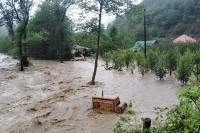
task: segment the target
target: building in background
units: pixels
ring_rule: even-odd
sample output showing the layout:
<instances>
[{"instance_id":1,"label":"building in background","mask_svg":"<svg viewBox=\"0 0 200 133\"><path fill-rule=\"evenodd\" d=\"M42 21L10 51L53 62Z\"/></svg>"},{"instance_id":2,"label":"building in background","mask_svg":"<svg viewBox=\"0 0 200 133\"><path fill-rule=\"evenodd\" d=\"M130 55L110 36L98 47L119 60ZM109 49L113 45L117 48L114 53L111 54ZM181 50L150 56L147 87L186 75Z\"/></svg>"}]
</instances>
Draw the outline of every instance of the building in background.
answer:
<instances>
[{"instance_id":1,"label":"building in background","mask_svg":"<svg viewBox=\"0 0 200 133\"><path fill-rule=\"evenodd\" d=\"M180 36L173 40L173 43L193 43L197 42L195 39L187 35L184 34Z\"/></svg>"}]
</instances>

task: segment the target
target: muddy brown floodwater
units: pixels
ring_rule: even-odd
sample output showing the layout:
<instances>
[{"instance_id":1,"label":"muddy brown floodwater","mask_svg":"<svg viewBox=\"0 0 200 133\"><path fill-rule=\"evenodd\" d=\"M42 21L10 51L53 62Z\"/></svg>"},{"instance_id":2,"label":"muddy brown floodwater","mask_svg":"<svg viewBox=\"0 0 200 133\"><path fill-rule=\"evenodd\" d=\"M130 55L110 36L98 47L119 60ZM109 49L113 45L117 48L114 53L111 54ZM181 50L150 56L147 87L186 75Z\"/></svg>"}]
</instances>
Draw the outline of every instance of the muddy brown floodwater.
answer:
<instances>
[{"instance_id":1,"label":"muddy brown floodwater","mask_svg":"<svg viewBox=\"0 0 200 133\"><path fill-rule=\"evenodd\" d=\"M124 69L123 71L107 70L106 71L102 65L104 63L100 60L96 78L97 84L93 86L86 85L91 80L94 64L94 62L90 60L84 61L70 61L62 63L55 61L31 60L32 65L23 72L18 71L18 67L0 68L0 133L79 133L112 133L114 127L121 115L119 114L107 112L96 112L92 110L92 102L91 97L96 94L101 94L101 91L104 91L104 94L115 95L119 96L121 101L125 101L127 102L132 101L136 106L135 110L139 116L154 118L155 116L153 107L168 107L179 102L176 95L177 89L179 85L175 78L169 76L163 81L156 80L154 74L150 73L146 74L143 78L136 69L132 75L129 70Z\"/></svg>"}]
</instances>

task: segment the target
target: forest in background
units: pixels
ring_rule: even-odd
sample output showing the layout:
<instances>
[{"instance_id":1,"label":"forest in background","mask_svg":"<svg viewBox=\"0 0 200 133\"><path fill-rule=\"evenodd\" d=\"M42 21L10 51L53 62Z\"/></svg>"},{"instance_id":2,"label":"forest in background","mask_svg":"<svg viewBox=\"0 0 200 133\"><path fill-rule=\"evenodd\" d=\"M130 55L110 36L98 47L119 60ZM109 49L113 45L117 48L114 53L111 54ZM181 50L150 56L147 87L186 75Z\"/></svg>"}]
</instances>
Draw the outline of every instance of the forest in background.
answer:
<instances>
[{"instance_id":1,"label":"forest in background","mask_svg":"<svg viewBox=\"0 0 200 133\"><path fill-rule=\"evenodd\" d=\"M142 40L144 39L143 34L143 26L144 22L143 17L144 12L138 9L141 8L146 8L146 14L147 34L147 38L150 39L161 38L165 38L169 40L168 42L177 37L183 34L186 34L195 38L199 38L200 36L200 30L197 28L200 27L200 16L199 18L200 10L200 1L196 0L143 0L143 2L136 6L131 11L132 15L124 15L121 17L116 18L113 23L110 23L107 28L108 32L113 25L115 25L122 35L124 33L131 34L134 39L134 41Z\"/></svg>"}]
</instances>

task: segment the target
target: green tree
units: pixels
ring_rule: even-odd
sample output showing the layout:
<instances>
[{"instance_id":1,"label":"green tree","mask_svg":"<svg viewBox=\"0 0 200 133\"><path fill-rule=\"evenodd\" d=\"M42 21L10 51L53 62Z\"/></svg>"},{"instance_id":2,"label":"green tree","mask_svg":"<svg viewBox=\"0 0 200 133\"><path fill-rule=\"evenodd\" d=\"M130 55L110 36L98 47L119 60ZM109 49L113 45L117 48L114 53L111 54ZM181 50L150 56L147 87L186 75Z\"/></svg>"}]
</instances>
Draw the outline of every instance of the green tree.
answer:
<instances>
[{"instance_id":1,"label":"green tree","mask_svg":"<svg viewBox=\"0 0 200 133\"><path fill-rule=\"evenodd\" d=\"M23 71L24 69L23 67L25 63L27 63L26 47L24 46L23 42L26 38L27 32L27 26L29 22L30 12L31 8L33 4L33 0L18 0L20 1L15 1L13 2L17 4L17 7L14 3L12 8L15 10L15 15L17 19L18 22L19 20L19 23L16 30L15 40L19 48L21 69L19 70Z\"/></svg>"},{"instance_id":2,"label":"green tree","mask_svg":"<svg viewBox=\"0 0 200 133\"><path fill-rule=\"evenodd\" d=\"M35 52L42 56L47 58L48 59L59 59L61 63L63 62L63 58L68 59L71 57L71 51L70 47L73 41L72 38L72 31L71 22L66 15L66 13L69 8L74 2L73 0L69 1L63 0L46 0L40 7L35 16L32 20L29 26L29 30L30 30L28 38L38 37L38 35L40 35L40 39L38 39L38 43L33 42L29 41L30 49L35 48L34 52ZM34 39L29 39L32 40Z\"/></svg>"},{"instance_id":3,"label":"green tree","mask_svg":"<svg viewBox=\"0 0 200 133\"><path fill-rule=\"evenodd\" d=\"M108 53L104 53L102 57L105 62L106 69L109 68L109 63L111 62L112 58L112 53L110 52L106 52Z\"/></svg>"},{"instance_id":4,"label":"green tree","mask_svg":"<svg viewBox=\"0 0 200 133\"><path fill-rule=\"evenodd\" d=\"M198 50L198 51L194 53L193 57L194 67L194 71L193 69L194 75L195 75L197 79L197 84L199 82L200 70L200 50Z\"/></svg>"},{"instance_id":5,"label":"green tree","mask_svg":"<svg viewBox=\"0 0 200 133\"><path fill-rule=\"evenodd\" d=\"M117 38L117 34L118 34L116 26L112 26L112 27L110 31L109 35L112 39L113 42L115 42Z\"/></svg>"},{"instance_id":6,"label":"green tree","mask_svg":"<svg viewBox=\"0 0 200 133\"><path fill-rule=\"evenodd\" d=\"M111 49L115 49L115 50L119 47L117 47L118 33L116 26L113 25L111 28L111 29L109 33L110 38L112 39L112 43L114 47Z\"/></svg>"},{"instance_id":7,"label":"green tree","mask_svg":"<svg viewBox=\"0 0 200 133\"><path fill-rule=\"evenodd\" d=\"M143 77L145 73L146 72L148 71L148 65L143 53L144 52L137 52L135 55L136 62L138 67L139 72L142 74Z\"/></svg>"},{"instance_id":8,"label":"green tree","mask_svg":"<svg viewBox=\"0 0 200 133\"><path fill-rule=\"evenodd\" d=\"M182 57L181 57L178 63L178 65L176 71L176 78L184 84L185 84L189 81L189 77L191 76L193 69L192 55L191 54L189 50L187 50L187 53L186 51Z\"/></svg>"},{"instance_id":9,"label":"green tree","mask_svg":"<svg viewBox=\"0 0 200 133\"><path fill-rule=\"evenodd\" d=\"M0 2L0 12L3 16L3 19L6 24L6 26L10 35L15 41L19 49L20 67L21 65L20 70L22 71L24 70L23 66L26 60L26 58L24 58L24 54L26 54L26 50L23 44L23 42L26 38L27 26L29 22L30 12L31 8L33 4L33 0L7 0L3 2ZM17 24L16 33L14 33L14 22L18 23Z\"/></svg>"},{"instance_id":10,"label":"green tree","mask_svg":"<svg viewBox=\"0 0 200 133\"><path fill-rule=\"evenodd\" d=\"M0 17L0 26L1 26L5 25L7 29L10 36L11 36L13 43L14 41L14 22L16 21L15 18L15 10L13 10L14 0L6 0L6 2L0 2L0 15L1 13L2 17Z\"/></svg>"},{"instance_id":11,"label":"green tree","mask_svg":"<svg viewBox=\"0 0 200 133\"><path fill-rule=\"evenodd\" d=\"M178 48L174 48L176 49L170 49L167 51L166 52L166 66L170 74L171 75L174 70L176 70L178 62L179 57L180 59L180 54Z\"/></svg>"},{"instance_id":12,"label":"green tree","mask_svg":"<svg viewBox=\"0 0 200 133\"><path fill-rule=\"evenodd\" d=\"M129 68L129 65L134 62L134 52L131 50L123 50L124 55L124 59L126 67Z\"/></svg>"},{"instance_id":13,"label":"green tree","mask_svg":"<svg viewBox=\"0 0 200 133\"><path fill-rule=\"evenodd\" d=\"M12 41L11 37L0 37L0 53L9 53L11 49L12 51L13 48Z\"/></svg>"},{"instance_id":14,"label":"green tree","mask_svg":"<svg viewBox=\"0 0 200 133\"><path fill-rule=\"evenodd\" d=\"M115 46L114 45L112 42L111 38L105 34L101 34L101 41L100 39L101 44L99 48L99 54L102 55L106 52L112 51Z\"/></svg>"},{"instance_id":15,"label":"green tree","mask_svg":"<svg viewBox=\"0 0 200 133\"><path fill-rule=\"evenodd\" d=\"M112 68L117 69L120 71L122 71L122 67L125 65L124 58L124 52L121 50L116 50L118 51L114 51L112 54L112 60L114 67Z\"/></svg>"},{"instance_id":16,"label":"green tree","mask_svg":"<svg viewBox=\"0 0 200 133\"><path fill-rule=\"evenodd\" d=\"M166 77L167 71L165 59L166 58L164 53L160 53L158 57L158 61L154 67L155 74L160 80L164 79L165 75Z\"/></svg>"},{"instance_id":17,"label":"green tree","mask_svg":"<svg viewBox=\"0 0 200 133\"><path fill-rule=\"evenodd\" d=\"M82 0L80 2L80 6L87 11L96 13L97 14L98 14L97 38L97 42L96 55L95 60L94 71L92 77L91 83L89 84L94 85L95 83L95 79L97 70L98 62L99 50L101 34L101 24L102 14L104 10L107 13L117 14L122 12L124 9L122 8L126 8L133 3L130 2L132 1L122 0L121 1L115 0L96 0L92 1Z\"/></svg>"},{"instance_id":18,"label":"green tree","mask_svg":"<svg viewBox=\"0 0 200 133\"><path fill-rule=\"evenodd\" d=\"M96 37L93 33L89 32L77 32L76 34L75 32L73 39L74 37L75 44L78 44L82 46L88 47L92 49L92 51L95 51L96 47Z\"/></svg>"},{"instance_id":19,"label":"green tree","mask_svg":"<svg viewBox=\"0 0 200 133\"><path fill-rule=\"evenodd\" d=\"M157 50L149 49L147 55L147 62L148 66L152 72L154 70L155 66L158 61L158 57L157 53L158 49Z\"/></svg>"}]
</instances>

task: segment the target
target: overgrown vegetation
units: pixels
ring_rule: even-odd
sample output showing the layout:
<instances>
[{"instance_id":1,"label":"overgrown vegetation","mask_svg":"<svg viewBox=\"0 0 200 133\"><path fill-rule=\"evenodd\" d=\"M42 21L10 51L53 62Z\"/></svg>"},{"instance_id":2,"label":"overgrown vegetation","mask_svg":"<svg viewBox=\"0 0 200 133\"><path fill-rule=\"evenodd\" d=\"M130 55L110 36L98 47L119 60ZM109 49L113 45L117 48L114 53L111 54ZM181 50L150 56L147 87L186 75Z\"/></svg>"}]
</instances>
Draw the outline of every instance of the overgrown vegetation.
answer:
<instances>
[{"instance_id":1,"label":"overgrown vegetation","mask_svg":"<svg viewBox=\"0 0 200 133\"><path fill-rule=\"evenodd\" d=\"M160 79L160 80L164 80L167 74L171 75L175 75L178 81L179 81L184 84L188 84L190 76L195 76L198 82L199 80L199 76L200 70L199 66L200 60L199 62L200 53L199 44L197 43L195 44L188 44L176 45L172 44L162 45L158 45L151 47L148 48L147 55L147 59L144 58L144 54L143 51L135 52L131 50L123 50L121 49L119 50L106 53L103 56L103 58L106 62L106 67L108 67L108 64L111 63L114 69L121 70L122 70L125 65L128 69L129 68L129 64L133 65L136 63L138 70L141 74L143 76L150 70L155 73L156 77Z\"/></svg>"},{"instance_id":2,"label":"overgrown vegetation","mask_svg":"<svg viewBox=\"0 0 200 133\"><path fill-rule=\"evenodd\" d=\"M69 20L67 16L65 16L66 12L69 7L69 6L73 4L73 1L71 1L65 2L64 0L60 1L49 0L44 2L36 13L34 18L31 21L29 25L29 32L28 37L26 42L29 52L29 56L36 58L43 59L59 59L62 63L62 60L70 59L71 57L71 47L73 42L72 39L72 24L70 20Z\"/></svg>"},{"instance_id":3,"label":"overgrown vegetation","mask_svg":"<svg viewBox=\"0 0 200 133\"><path fill-rule=\"evenodd\" d=\"M180 103L169 108L162 108L156 107L155 110L156 114L157 113L158 117L156 117L156 121L157 121L161 124L155 125L154 125L149 129L149 133L199 133L200 131L200 122L199 124L200 118L200 89L197 87L193 87L191 88L185 88L181 89L179 93ZM131 110L130 112L130 110L132 106L132 104L131 104L126 115L121 117L119 121L114 129L114 133L142 133L142 128L141 123L142 121L138 122L139 118L137 118L135 112ZM164 120L164 124L160 121L163 120L163 115L165 115L168 117ZM131 125L131 121L134 121L135 125Z\"/></svg>"},{"instance_id":4,"label":"overgrown vegetation","mask_svg":"<svg viewBox=\"0 0 200 133\"><path fill-rule=\"evenodd\" d=\"M168 38L168 43L170 38L174 38L181 35L182 33L188 34L193 37L200 38L199 33L200 33L197 27L200 27L200 21L199 17L200 11L200 1L196 0L143 0L139 5L135 6L129 11L132 14L127 14L123 16L123 18L117 17L113 23L109 25L110 29L113 25L116 26L118 31L120 31L119 34L124 34L128 33L132 35L136 41L139 40L143 40L143 10L140 9L142 8L146 8L147 14L147 37L148 39L155 38ZM126 38L131 36L130 35L126 35Z\"/></svg>"}]
</instances>

